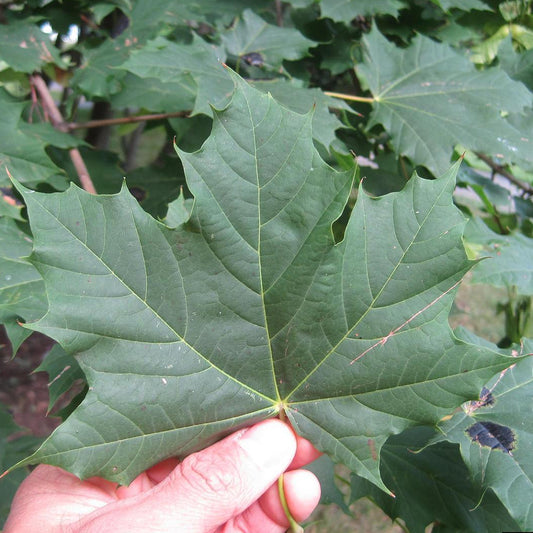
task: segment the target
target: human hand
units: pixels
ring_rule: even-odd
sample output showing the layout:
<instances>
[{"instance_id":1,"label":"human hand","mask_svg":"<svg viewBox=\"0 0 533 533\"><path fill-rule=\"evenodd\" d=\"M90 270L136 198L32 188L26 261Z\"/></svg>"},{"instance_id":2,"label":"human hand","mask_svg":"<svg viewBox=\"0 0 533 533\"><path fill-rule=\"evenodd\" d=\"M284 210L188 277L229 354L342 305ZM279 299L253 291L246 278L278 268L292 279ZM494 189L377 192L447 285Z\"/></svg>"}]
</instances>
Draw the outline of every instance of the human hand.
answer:
<instances>
[{"instance_id":1,"label":"human hand","mask_svg":"<svg viewBox=\"0 0 533 533\"><path fill-rule=\"evenodd\" d=\"M285 497L290 511L295 520L302 521L313 511L320 497L320 487L315 475L305 470L293 470L317 458L319 454L308 441L295 436L290 427L277 419L271 419L235 433L204 450L190 456L180 463L173 459L166 460L138 476L127 488L100 478L93 478L83 481L62 469L47 465L39 465L23 482L16 495L3 533L22 533L39 531L45 533L99 533L110 531L117 533L153 532L208 533L237 532L282 533L289 525L280 501L276 480L284 472Z\"/></svg>"}]
</instances>

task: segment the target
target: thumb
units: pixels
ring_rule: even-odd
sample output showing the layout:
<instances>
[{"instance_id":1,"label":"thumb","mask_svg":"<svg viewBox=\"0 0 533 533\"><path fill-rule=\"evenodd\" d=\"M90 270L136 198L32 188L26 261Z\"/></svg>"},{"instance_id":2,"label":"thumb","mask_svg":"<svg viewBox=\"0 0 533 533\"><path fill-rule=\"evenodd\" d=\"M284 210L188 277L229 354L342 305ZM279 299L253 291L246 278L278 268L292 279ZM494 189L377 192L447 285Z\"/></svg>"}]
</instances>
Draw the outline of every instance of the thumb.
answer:
<instances>
[{"instance_id":1,"label":"thumb","mask_svg":"<svg viewBox=\"0 0 533 533\"><path fill-rule=\"evenodd\" d=\"M271 419L244 430L239 431L206 449L188 457L172 471L167 478L148 492L137 498L120 502L123 506L117 531L156 531L198 533L212 531L244 511L264 493L288 467L296 453L296 439L289 427L279 420ZM119 517L116 512L100 516L108 527Z\"/></svg>"}]
</instances>

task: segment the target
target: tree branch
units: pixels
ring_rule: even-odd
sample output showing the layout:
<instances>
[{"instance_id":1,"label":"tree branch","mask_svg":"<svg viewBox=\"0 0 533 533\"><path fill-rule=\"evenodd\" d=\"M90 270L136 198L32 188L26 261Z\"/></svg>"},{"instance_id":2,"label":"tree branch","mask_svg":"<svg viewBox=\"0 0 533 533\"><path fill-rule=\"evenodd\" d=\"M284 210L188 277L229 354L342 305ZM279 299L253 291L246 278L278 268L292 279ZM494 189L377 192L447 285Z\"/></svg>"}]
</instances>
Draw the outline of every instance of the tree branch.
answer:
<instances>
[{"instance_id":1,"label":"tree branch","mask_svg":"<svg viewBox=\"0 0 533 533\"><path fill-rule=\"evenodd\" d=\"M529 195L533 195L533 188L531 185L527 184L516 178L508 171L502 166L494 162L491 158L484 154L475 151L475 155L488 165L493 171L499 174L515 185Z\"/></svg>"},{"instance_id":2,"label":"tree branch","mask_svg":"<svg viewBox=\"0 0 533 533\"><path fill-rule=\"evenodd\" d=\"M30 77L30 81L37 91L41 99L41 102L44 109L45 115L56 129L65 132L67 131L63 125L63 118L50 93L47 85L40 75L35 74Z\"/></svg>"},{"instance_id":3,"label":"tree branch","mask_svg":"<svg viewBox=\"0 0 533 533\"><path fill-rule=\"evenodd\" d=\"M69 150L69 155L78 175L81 184L84 190L92 194L96 194L96 190L92 181L90 175L82 157L78 149L74 148L74 149Z\"/></svg>"},{"instance_id":4,"label":"tree branch","mask_svg":"<svg viewBox=\"0 0 533 533\"><path fill-rule=\"evenodd\" d=\"M179 112L141 115L124 117L95 120L82 123L63 123L62 126L67 131L72 131L78 129L92 128L138 122L142 122L151 120L155 120L178 117L188 117L191 111L181 111Z\"/></svg>"},{"instance_id":5,"label":"tree branch","mask_svg":"<svg viewBox=\"0 0 533 533\"><path fill-rule=\"evenodd\" d=\"M35 74L30 77L31 84L35 87L40 97L41 102L45 112L45 116L49 117L50 121L55 128L63 132L67 132L68 130L65 125L63 118L51 95L47 85L40 75ZM81 183L83 189L92 194L96 194L96 190L90 176L85 164L78 149L74 148L69 151L69 155L75 168Z\"/></svg>"},{"instance_id":6,"label":"tree branch","mask_svg":"<svg viewBox=\"0 0 533 533\"><path fill-rule=\"evenodd\" d=\"M277 24L279 27L283 27L283 8L281 0L275 0L276 14L276 20Z\"/></svg>"}]
</instances>

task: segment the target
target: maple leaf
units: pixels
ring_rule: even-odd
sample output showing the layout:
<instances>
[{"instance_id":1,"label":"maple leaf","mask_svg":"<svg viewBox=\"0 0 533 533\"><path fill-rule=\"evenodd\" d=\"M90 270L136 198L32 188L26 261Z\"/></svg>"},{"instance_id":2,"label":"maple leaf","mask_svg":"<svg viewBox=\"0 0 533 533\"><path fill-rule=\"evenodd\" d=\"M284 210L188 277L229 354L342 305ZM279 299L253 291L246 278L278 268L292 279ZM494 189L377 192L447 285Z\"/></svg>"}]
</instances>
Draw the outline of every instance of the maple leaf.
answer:
<instances>
[{"instance_id":1,"label":"maple leaf","mask_svg":"<svg viewBox=\"0 0 533 533\"><path fill-rule=\"evenodd\" d=\"M32 246L30 237L17 226L14 220L3 215L0 219L0 303L0 321L4 326L12 345L12 352L16 353L21 344L32 332L19 326L19 320L35 320L39 318L45 313L47 305L43 282L39 274L34 267L24 259L31 252Z\"/></svg>"},{"instance_id":2,"label":"maple leaf","mask_svg":"<svg viewBox=\"0 0 533 533\"><path fill-rule=\"evenodd\" d=\"M47 181L52 185L61 189L65 183L62 170L54 164L45 151L49 139L43 138L44 128L26 123L20 118L26 103L18 101L1 87L0 92L0 110L2 114L4 127L0 133L0 185L4 186L9 183L8 177L10 173L23 183L33 186L43 181ZM54 141L59 138L63 141L64 137L59 133ZM34 135L37 131L42 135Z\"/></svg>"},{"instance_id":3,"label":"maple leaf","mask_svg":"<svg viewBox=\"0 0 533 533\"><path fill-rule=\"evenodd\" d=\"M506 112L519 114L532 103L531 94L522 84L510 79L501 69L477 70L471 62L446 45L418 35L407 49L401 50L393 45L374 27L363 39L365 60L356 66L358 73L366 83L374 96L374 106L369 125L382 124L389 133L396 151L427 167L437 176L448 167L454 146L460 144L471 150L479 150L525 164L528 169L531 164L531 139L505 118Z\"/></svg>"},{"instance_id":4,"label":"maple leaf","mask_svg":"<svg viewBox=\"0 0 533 533\"><path fill-rule=\"evenodd\" d=\"M124 484L165 456L186 456L238 428L275 415L288 419L296 431L332 457L384 489L379 472L379 452L387 437L410 426L434 424L466 400L474 398L485 381L509 364L510 359L492 350L455 339L447 320L455 288L471 265L462 246L463 217L451 202L457 165L438 180L426 181L414 175L403 191L373 200L361 190L341 244L334 242L330 225L341 215L352 188L353 172L337 172L324 163L312 143L312 112L303 115L290 111L234 75L236 89L228 108L214 111L213 133L197 153L180 153L194 202L190 219L171 229L144 212L124 188L118 195L92 196L74 186L62 193L42 194L21 187L35 238L31 260L44 278L49 298L48 314L29 326L58 340L67 353L75 353L90 387L83 402L26 463L43 462L59 465L82 477L100 475Z\"/></svg>"},{"instance_id":5,"label":"maple leaf","mask_svg":"<svg viewBox=\"0 0 533 533\"><path fill-rule=\"evenodd\" d=\"M499 375L492 378L481 391L478 400L468 403L450 419L442 422L439 435L435 442L446 440L459 444L460 452L474 482L484 489L491 488L522 530L527 531L533 529L533 508L531 504L533 496L533 465L531 461L533 425L530 415L530 399L533 392L533 342L529 339L524 339L521 346L515 346L510 350L516 357L517 364L506 369ZM471 333L464 331L457 332L465 339L474 338ZM483 342L490 347L488 340ZM519 354L526 357L518 358Z\"/></svg>"}]
</instances>

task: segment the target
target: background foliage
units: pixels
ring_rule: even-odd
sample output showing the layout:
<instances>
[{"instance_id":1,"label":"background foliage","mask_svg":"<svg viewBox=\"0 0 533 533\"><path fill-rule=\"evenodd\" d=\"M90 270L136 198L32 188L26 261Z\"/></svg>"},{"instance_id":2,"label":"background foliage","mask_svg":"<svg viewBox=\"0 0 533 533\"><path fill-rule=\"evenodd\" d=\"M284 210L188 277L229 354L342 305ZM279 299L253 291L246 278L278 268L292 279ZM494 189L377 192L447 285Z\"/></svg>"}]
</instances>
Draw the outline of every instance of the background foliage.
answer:
<instances>
[{"instance_id":1,"label":"background foliage","mask_svg":"<svg viewBox=\"0 0 533 533\"><path fill-rule=\"evenodd\" d=\"M95 377L102 365L112 374L122 372L115 362L146 318L137 307L110 302L119 292L105 283L92 296L110 297L102 314L101 299L89 308L90 328L78 305L90 299L80 290L94 272L93 257L75 246L87 241L133 288L127 296L139 296L128 217L135 219L142 251L153 248L140 264L149 279L171 279L175 263L188 266L179 246L162 260L163 243L181 239L208 271L211 229L236 232L217 245L220 258L228 251L240 260L225 264L249 288L258 280L241 265L253 240L248 222L283 199L285 222L259 241L266 321L281 334L265 346L285 355L305 352L310 357L289 360L311 371L326 342L344 335L362 348L351 357L341 343L328 353L349 360L379 346L381 355L358 367L358 405L339 403L353 388L326 366L305 384L320 391L293 397L298 409L285 406L293 426L355 472L333 483L333 462L326 456L315 466L323 481L324 499L346 509L354 500L368 496L408 531L477 531L533 530L532 422L528 412L533 374L528 356L511 365L502 356L530 355L531 345L533 141L533 22L530 1L351 0L226 2L116 1L97 2L54 0L0 3L0 243L0 317L15 352L34 327L59 341L40 367L50 375L50 407L77 381L88 380L86 388L62 414L67 430L83 422L83 410L67 418L79 402L110 393L116 385ZM506 334L495 345L465 330L448 331L447 318L456 284L471 265L464 253L463 242L470 259L485 258L473 269L472 282L506 289L508 298L499 304ZM194 276L191 269L188 295L201 294L194 308L205 314L223 312L239 335L225 339L214 329L213 347L245 341L260 351L262 342L250 328L255 301L243 300L244 309L218 307L231 280L212 288ZM355 267L341 282L362 291L360 271L375 273L369 291L396 305L392 313L405 318L395 325L372 304L358 303L344 309L319 282L328 273L333 288L341 260L337 253ZM97 473L125 482L156 458L149 448L142 462L104 467L82 455L91 438L113 440L98 428L77 451L65 450L59 463L81 475ZM249 149L260 180L277 175L276 188L254 205L242 181L225 182L224 164L243 180L250 176L250 162L239 152L250 140L250 131L257 131L272 144ZM292 396L291 382L305 370L287 371L280 356L274 374L283 381L267 392L227 362L218 365L239 384L239 394L283 400ZM203 423L211 428L181 454L203 446L233 426L276 413L268 401L249 413L229 411ZM9 438L16 428L6 411L0 412L0 463L5 469L35 448L35 441ZM332 319L324 326L324 337L290 336L312 318L320 294ZM24 470L15 470L0 486L4 514ZM343 409L366 426L340 453L341 432L354 436L353 426L337 417ZM418 244L415 258L379 255L395 242ZM48 460L62 434L57 432L30 461ZM100 359L95 335L119 339L104 348L116 358ZM302 297L300 308L283 296L308 285L312 298ZM168 297L169 285L147 287L144 300ZM99 194L117 193L126 184L119 196L92 197L68 186L72 182ZM147 386L150 369L136 367L140 387ZM350 321L355 314L367 340L358 339ZM449 201L456 181L454 202L468 219L463 235L463 219ZM199 332L192 345L202 355L207 351ZM410 382L403 392L386 392L404 378ZM235 215L226 227L218 210ZM145 349L161 349L155 334ZM320 420L325 430L317 431L308 420ZM140 424L163 416L153 411ZM285 274L279 274L281 257L287 262ZM176 403L176 394L156 401ZM352 184L354 155L359 164ZM446 381L464 369L465 377ZM207 190L218 190L213 204ZM462 155L461 167L449 168ZM178 158L171 140L182 149Z\"/></svg>"}]
</instances>

